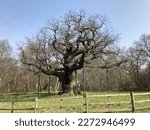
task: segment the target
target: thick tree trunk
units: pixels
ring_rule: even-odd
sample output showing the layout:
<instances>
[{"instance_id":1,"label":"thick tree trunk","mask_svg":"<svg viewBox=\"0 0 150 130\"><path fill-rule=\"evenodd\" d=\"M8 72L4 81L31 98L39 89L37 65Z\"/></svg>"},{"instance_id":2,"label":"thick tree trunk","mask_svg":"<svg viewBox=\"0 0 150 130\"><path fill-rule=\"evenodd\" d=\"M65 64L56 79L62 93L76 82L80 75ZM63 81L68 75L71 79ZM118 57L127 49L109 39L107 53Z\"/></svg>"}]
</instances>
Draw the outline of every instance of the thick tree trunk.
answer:
<instances>
[{"instance_id":1,"label":"thick tree trunk","mask_svg":"<svg viewBox=\"0 0 150 130\"><path fill-rule=\"evenodd\" d=\"M75 74L73 73L75 72L66 72L63 76L62 75L60 79L59 77L59 81L61 82L62 92L64 94L73 95L77 95L79 92L79 81L77 81L77 79L75 78L77 78Z\"/></svg>"},{"instance_id":2,"label":"thick tree trunk","mask_svg":"<svg viewBox=\"0 0 150 130\"><path fill-rule=\"evenodd\" d=\"M74 95L72 83L74 81L74 77L72 72L66 72L63 77L62 86L62 93L69 94L70 95Z\"/></svg>"}]
</instances>

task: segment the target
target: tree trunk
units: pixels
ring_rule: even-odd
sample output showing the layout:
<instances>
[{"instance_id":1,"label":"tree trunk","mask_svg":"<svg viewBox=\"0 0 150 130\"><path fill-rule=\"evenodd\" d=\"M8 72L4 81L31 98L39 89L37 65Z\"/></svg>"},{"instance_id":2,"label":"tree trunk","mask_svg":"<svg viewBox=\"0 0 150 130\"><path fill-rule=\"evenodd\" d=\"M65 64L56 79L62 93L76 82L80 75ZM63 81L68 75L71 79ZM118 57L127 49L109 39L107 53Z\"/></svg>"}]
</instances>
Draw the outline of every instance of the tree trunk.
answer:
<instances>
[{"instance_id":1,"label":"tree trunk","mask_svg":"<svg viewBox=\"0 0 150 130\"><path fill-rule=\"evenodd\" d=\"M37 83L37 85L38 95L40 93L41 83L41 74L39 72L38 77L37 81L38 79Z\"/></svg>"},{"instance_id":2,"label":"tree trunk","mask_svg":"<svg viewBox=\"0 0 150 130\"><path fill-rule=\"evenodd\" d=\"M50 95L51 91L51 76L49 74L48 79L48 92Z\"/></svg>"},{"instance_id":3,"label":"tree trunk","mask_svg":"<svg viewBox=\"0 0 150 130\"><path fill-rule=\"evenodd\" d=\"M74 79L74 77L72 73L68 72L67 71L63 77L64 80L62 82L62 93L69 94L70 95L74 95L72 83Z\"/></svg>"},{"instance_id":4,"label":"tree trunk","mask_svg":"<svg viewBox=\"0 0 150 130\"><path fill-rule=\"evenodd\" d=\"M58 76L56 79L55 88L54 86L54 91L55 93L59 90L60 86L60 82Z\"/></svg>"},{"instance_id":5,"label":"tree trunk","mask_svg":"<svg viewBox=\"0 0 150 130\"><path fill-rule=\"evenodd\" d=\"M61 82L62 92L64 94L73 95L77 95L79 92L79 83L76 78L77 78L75 72L71 72L67 71L64 75L61 76L61 79L59 76L59 81Z\"/></svg>"}]
</instances>

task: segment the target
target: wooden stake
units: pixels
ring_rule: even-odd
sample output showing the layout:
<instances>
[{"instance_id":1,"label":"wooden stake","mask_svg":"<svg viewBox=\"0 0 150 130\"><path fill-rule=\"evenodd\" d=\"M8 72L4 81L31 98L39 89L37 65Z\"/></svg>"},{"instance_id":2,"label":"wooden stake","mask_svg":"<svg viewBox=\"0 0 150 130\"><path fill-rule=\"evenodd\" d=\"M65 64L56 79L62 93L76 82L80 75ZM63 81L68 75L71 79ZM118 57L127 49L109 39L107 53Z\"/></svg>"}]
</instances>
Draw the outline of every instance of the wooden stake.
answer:
<instances>
[{"instance_id":1,"label":"wooden stake","mask_svg":"<svg viewBox=\"0 0 150 130\"><path fill-rule=\"evenodd\" d=\"M12 102L11 113L13 113L14 105L15 100L13 101Z\"/></svg>"},{"instance_id":2,"label":"wooden stake","mask_svg":"<svg viewBox=\"0 0 150 130\"><path fill-rule=\"evenodd\" d=\"M88 95L84 94L85 102L85 112L88 113L88 103L87 96Z\"/></svg>"},{"instance_id":3,"label":"wooden stake","mask_svg":"<svg viewBox=\"0 0 150 130\"><path fill-rule=\"evenodd\" d=\"M135 104L134 93L132 92L130 93L131 97L131 102L132 108L132 112L135 112Z\"/></svg>"},{"instance_id":4,"label":"wooden stake","mask_svg":"<svg viewBox=\"0 0 150 130\"><path fill-rule=\"evenodd\" d=\"M109 111L111 112L111 105L112 104L108 104ZM110 96L108 96L108 102L110 103Z\"/></svg>"},{"instance_id":5,"label":"wooden stake","mask_svg":"<svg viewBox=\"0 0 150 130\"><path fill-rule=\"evenodd\" d=\"M60 99L60 109L64 108L63 107L63 99Z\"/></svg>"},{"instance_id":6,"label":"wooden stake","mask_svg":"<svg viewBox=\"0 0 150 130\"><path fill-rule=\"evenodd\" d=\"M38 98L36 96L35 100L35 104L34 111L35 114L37 111L37 107L38 103L37 105Z\"/></svg>"}]
</instances>

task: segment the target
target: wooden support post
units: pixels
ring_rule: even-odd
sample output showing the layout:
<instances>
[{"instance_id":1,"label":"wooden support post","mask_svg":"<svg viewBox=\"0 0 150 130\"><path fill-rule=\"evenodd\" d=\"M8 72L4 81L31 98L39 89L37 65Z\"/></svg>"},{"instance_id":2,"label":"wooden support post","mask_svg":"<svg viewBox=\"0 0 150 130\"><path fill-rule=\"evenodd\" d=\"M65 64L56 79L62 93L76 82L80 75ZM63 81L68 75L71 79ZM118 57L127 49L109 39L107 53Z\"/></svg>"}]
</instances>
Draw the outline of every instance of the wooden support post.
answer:
<instances>
[{"instance_id":1,"label":"wooden support post","mask_svg":"<svg viewBox=\"0 0 150 130\"><path fill-rule=\"evenodd\" d=\"M88 95L84 94L85 102L85 113L88 113L88 103L87 96Z\"/></svg>"},{"instance_id":2,"label":"wooden support post","mask_svg":"<svg viewBox=\"0 0 150 130\"><path fill-rule=\"evenodd\" d=\"M111 104L110 101L111 103L110 96L108 96L108 101L110 104L108 104L109 112L111 112Z\"/></svg>"},{"instance_id":3,"label":"wooden support post","mask_svg":"<svg viewBox=\"0 0 150 130\"><path fill-rule=\"evenodd\" d=\"M15 100L13 101L12 102L11 113L13 113Z\"/></svg>"},{"instance_id":4,"label":"wooden support post","mask_svg":"<svg viewBox=\"0 0 150 130\"><path fill-rule=\"evenodd\" d=\"M35 102L34 113L38 112L37 111L37 107L38 103L37 105L38 100L37 96L35 99Z\"/></svg>"},{"instance_id":5,"label":"wooden support post","mask_svg":"<svg viewBox=\"0 0 150 130\"><path fill-rule=\"evenodd\" d=\"M132 108L132 112L135 112L135 104L134 93L132 92L130 93L131 97L131 102Z\"/></svg>"},{"instance_id":6,"label":"wooden support post","mask_svg":"<svg viewBox=\"0 0 150 130\"><path fill-rule=\"evenodd\" d=\"M64 108L63 107L63 99L60 99L60 109Z\"/></svg>"}]
</instances>

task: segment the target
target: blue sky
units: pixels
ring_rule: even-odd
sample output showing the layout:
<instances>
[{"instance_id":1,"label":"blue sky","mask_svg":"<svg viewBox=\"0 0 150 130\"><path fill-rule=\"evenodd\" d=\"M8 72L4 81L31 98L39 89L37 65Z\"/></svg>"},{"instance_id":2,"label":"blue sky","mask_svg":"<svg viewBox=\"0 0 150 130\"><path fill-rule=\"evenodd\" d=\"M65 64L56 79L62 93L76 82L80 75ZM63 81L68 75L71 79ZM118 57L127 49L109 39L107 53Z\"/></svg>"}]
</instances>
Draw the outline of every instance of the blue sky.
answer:
<instances>
[{"instance_id":1,"label":"blue sky","mask_svg":"<svg viewBox=\"0 0 150 130\"><path fill-rule=\"evenodd\" d=\"M22 42L25 37L29 37L35 34L41 27L45 25L46 21L50 18L63 16L63 14L70 10L74 10L79 11L77 10L83 9L87 11L88 13L93 14L93 13L102 14L106 15L109 19L111 23L110 24L113 28L116 33L120 34L120 39L119 43L121 47L129 47L134 41L138 39L140 35L144 33L146 34L150 34L150 0L0 0L0 39L8 39L12 46L16 48L15 44L21 40Z\"/></svg>"}]
</instances>

